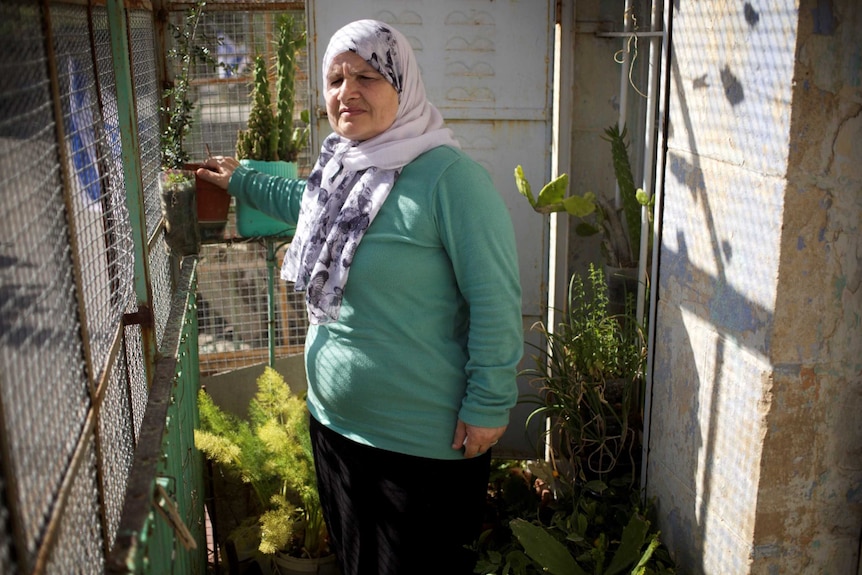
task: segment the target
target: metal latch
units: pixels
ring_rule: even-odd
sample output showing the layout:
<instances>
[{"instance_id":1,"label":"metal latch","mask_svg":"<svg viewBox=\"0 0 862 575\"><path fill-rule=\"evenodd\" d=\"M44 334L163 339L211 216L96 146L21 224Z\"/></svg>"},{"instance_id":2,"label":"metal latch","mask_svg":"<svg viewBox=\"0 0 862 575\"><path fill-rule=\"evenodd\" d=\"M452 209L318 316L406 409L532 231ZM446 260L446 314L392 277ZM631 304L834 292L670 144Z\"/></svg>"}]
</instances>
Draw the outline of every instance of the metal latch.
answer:
<instances>
[{"instance_id":1,"label":"metal latch","mask_svg":"<svg viewBox=\"0 0 862 575\"><path fill-rule=\"evenodd\" d=\"M186 550L192 550L197 549L197 544L190 531L181 517L176 504L159 481L157 482L156 489L154 496L154 507L173 529L177 538Z\"/></svg>"}]
</instances>

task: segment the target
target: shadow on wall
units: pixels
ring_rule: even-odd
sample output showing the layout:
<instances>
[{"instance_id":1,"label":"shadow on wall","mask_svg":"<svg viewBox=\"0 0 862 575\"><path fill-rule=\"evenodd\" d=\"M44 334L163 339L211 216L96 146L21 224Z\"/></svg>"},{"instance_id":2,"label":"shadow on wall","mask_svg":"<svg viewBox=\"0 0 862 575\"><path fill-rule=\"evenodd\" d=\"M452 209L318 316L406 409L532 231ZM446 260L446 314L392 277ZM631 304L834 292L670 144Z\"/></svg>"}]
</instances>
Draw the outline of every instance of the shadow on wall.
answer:
<instances>
[{"instance_id":1,"label":"shadow on wall","mask_svg":"<svg viewBox=\"0 0 862 575\"><path fill-rule=\"evenodd\" d=\"M759 198L738 208L721 202L739 191L727 190L728 182L710 181L699 159L713 154L715 142L707 142L703 151L694 136L723 128L692 124L695 116L698 122L712 119L710 115L697 116L686 99L687 87L698 92L698 101L709 100L716 106L719 100L703 92L720 90L726 103L742 115L751 112L746 105L746 90L731 61L686 81L677 56L670 59L674 118L683 122L668 126L668 142L679 141L679 153L669 146L666 159L667 188L688 192L688 197L678 197L681 204L696 206L696 213L680 213L683 208L664 203L662 212L677 210L670 219L683 224L674 237L661 241L660 268L657 289L656 325L662 328L657 334L651 412L662 416L650 418L650 437L671 443L662 447L666 469L661 473L670 483L661 487L666 501L659 501L659 515L665 518L664 537L681 568L693 573L745 571L744 557L705 558L705 533L721 539L732 536L733 525L715 529L722 519L715 516L717 501L722 503L720 514L735 519L749 512L734 505L746 505L756 497L756 487L747 483L757 476L758 453L745 453L746 434L760 428L752 413L759 401L739 394L739 388L748 387L755 396L761 389L749 383L750 365L739 365L738 351L763 359L769 349L774 314L751 296L758 295L739 285L741 267L758 264L745 240L775 234L767 211L747 219L734 218L734 210L756 209ZM761 23L761 15L748 1L740 12L741 26L751 35ZM740 407L739 446L728 446L729 409ZM737 236L732 233L748 225L766 226ZM745 499L725 508L724 501L733 501L736 491ZM755 139L759 135L740 129L741 137ZM716 548L724 543L711 543L711 553L731 550ZM765 125L752 125L745 128L767 130ZM689 229L702 232L687 239ZM678 12L681 0L673 1ZM733 475L740 476L734 485ZM684 73L691 76L690 66Z\"/></svg>"}]
</instances>

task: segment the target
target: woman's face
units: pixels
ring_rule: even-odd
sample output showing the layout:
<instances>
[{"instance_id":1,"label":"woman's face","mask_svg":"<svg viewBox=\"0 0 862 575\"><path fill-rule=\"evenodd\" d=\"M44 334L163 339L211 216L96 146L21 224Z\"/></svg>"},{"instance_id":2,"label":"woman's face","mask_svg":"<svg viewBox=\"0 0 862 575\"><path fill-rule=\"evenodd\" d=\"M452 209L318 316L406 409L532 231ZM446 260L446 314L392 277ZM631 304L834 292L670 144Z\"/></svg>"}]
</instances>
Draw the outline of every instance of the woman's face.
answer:
<instances>
[{"instance_id":1,"label":"woman's face","mask_svg":"<svg viewBox=\"0 0 862 575\"><path fill-rule=\"evenodd\" d=\"M325 77L326 84L325 97L328 117L331 127L339 135L352 141L363 141L378 135L388 129L394 122L397 116L399 101L395 88L380 74L360 56L353 52L347 51L334 57Z\"/></svg>"}]
</instances>

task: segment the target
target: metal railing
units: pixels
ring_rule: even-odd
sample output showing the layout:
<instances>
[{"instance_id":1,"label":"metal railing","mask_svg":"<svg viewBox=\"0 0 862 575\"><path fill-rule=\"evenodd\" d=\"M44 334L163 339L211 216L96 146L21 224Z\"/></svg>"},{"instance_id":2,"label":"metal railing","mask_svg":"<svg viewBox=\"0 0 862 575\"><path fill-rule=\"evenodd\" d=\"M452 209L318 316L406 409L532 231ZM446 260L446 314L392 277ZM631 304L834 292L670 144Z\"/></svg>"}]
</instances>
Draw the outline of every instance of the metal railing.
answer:
<instances>
[{"instance_id":1,"label":"metal railing","mask_svg":"<svg viewBox=\"0 0 862 575\"><path fill-rule=\"evenodd\" d=\"M198 423L196 396L199 386L195 266L196 258L184 258L179 289L175 292L160 357L156 363L155 376L142 426L128 485L123 512L113 550L107 561L107 573L197 574L206 572L207 556L203 507L204 491L201 455L194 446L194 430Z\"/></svg>"}]
</instances>

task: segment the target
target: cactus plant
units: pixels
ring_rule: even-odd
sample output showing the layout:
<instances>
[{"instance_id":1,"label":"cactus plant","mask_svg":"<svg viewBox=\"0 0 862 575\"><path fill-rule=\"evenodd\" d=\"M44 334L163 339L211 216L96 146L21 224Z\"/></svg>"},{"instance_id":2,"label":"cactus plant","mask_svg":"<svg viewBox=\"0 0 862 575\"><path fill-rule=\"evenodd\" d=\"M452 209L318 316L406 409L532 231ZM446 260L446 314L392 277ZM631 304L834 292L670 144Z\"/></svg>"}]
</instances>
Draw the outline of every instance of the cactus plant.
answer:
<instances>
[{"instance_id":1,"label":"cactus plant","mask_svg":"<svg viewBox=\"0 0 862 575\"><path fill-rule=\"evenodd\" d=\"M236 148L237 159L294 162L307 141L309 116L305 110L300 116L304 126L294 127L295 85L298 52L305 46L306 38L305 31L296 32L294 18L283 13L278 19L275 64L276 79L275 83L276 105L272 104L268 71L265 59L259 55L255 60L251 109L247 129L239 131Z\"/></svg>"},{"instance_id":2,"label":"cactus plant","mask_svg":"<svg viewBox=\"0 0 862 575\"><path fill-rule=\"evenodd\" d=\"M250 110L247 129L240 132L237 139L236 150L237 157L241 159L253 159L265 161L278 161L277 151L278 135L274 114L272 109L267 68L264 56L259 55L255 58L253 76L252 106Z\"/></svg>"},{"instance_id":3,"label":"cactus plant","mask_svg":"<svg viewBox=\"0 0 862 575\"><path fill-rule=\"evenodd\" d=\"M618 268L636 266L640 248L641 226L641 207L645 205L651 209L651 198L641 189L635 187L628 157L625 128L621 131L615 125L606 129L604 139L611 143L613 166L622 201L622 208L616 208L589 190L581 195L566 196L569 180L568 175L564 174L544 185L537 197L533 196L530 185L525 177L521 166L517 166L514 174L518 190L527 199L534 210L540 213L564 212L582 219L574 230L579 236L588 236L603 232L601 248L607 265Z\"/></svg>"}]
</instances>

